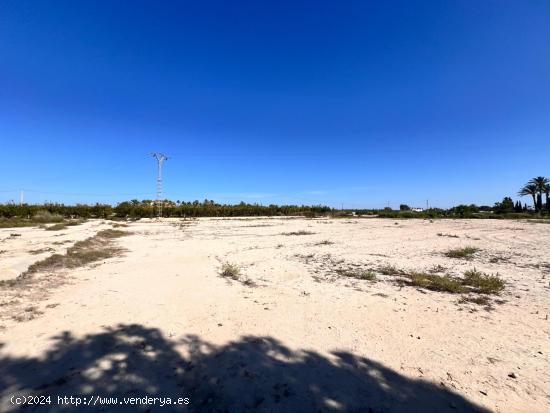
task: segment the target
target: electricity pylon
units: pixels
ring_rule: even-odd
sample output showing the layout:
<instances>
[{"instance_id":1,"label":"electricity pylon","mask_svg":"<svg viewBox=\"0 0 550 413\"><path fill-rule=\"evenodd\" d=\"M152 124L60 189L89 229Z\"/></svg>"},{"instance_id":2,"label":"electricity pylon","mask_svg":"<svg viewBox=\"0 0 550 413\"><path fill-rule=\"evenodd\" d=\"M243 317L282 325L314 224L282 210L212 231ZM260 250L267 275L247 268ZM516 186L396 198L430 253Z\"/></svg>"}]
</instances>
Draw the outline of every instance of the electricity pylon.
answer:
<instances>
[{"instance_id":1,"label":"electricity pylon","mask_svg":"<svg viewBox=\"0 0 550 413\"><path fill-rule=\"evenodd\" d=\"M166 155L156 152L151 155L156 159L157 163L157 176L156 195L157 219L160 219L162 216L162 197L161 199L162 193L162 168L163 162L169 159Z\"/></svg>"}]
</instances>

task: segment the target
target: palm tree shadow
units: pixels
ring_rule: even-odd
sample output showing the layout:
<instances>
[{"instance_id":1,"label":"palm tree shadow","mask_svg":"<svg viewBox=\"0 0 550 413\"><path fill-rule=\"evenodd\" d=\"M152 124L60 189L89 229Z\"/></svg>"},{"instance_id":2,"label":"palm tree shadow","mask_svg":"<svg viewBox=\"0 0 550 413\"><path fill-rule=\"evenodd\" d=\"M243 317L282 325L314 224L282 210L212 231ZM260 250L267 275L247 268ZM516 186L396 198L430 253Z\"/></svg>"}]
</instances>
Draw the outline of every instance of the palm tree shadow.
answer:
<instances>
[{"instance_id":1,"label":"palm tree shadow","mask_svg":"<svg viewBox=\"0 0 550 413\"><path fill-rule=\"evenodd\" d=\"M57 405L57 396L96 395L104 397L152 397L189 398L189 405L117 405L115 411L264 412L484 412L488 411L443 387L421 380L407 378L375 361L346 352L335 352L327 357L311 351L293 351L274 338L247 336L222 346L216 346L195 336L188 336L179 341L169 340L157 329L134 324L106 328L103 332L76 339L70 332L64 332L53 338L53 345L42 358L33 358L2 356L0 360L0 411L14 411L18 408L10 403L11 394L51 395L52 405L26 406L27 411L112 411L112 406L91 406Z\"/></svg>"}]
</instances>

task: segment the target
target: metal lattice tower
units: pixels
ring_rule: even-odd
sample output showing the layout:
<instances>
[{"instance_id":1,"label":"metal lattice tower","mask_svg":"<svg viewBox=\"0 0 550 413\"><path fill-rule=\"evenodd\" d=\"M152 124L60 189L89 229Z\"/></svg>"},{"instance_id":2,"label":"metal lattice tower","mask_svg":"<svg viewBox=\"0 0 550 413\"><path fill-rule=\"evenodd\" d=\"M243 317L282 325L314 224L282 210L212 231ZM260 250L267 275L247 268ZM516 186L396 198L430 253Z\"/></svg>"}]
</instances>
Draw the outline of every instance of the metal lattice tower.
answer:
<instances>
[{"instance_id":1,"label":"metal lattice tower","mask_svg":"<svg viewBox=\"0 0 550 413\"><path fill-rule=\"evenodd\" d=\"M157 163L157 174L156 195L157 217L159 220L162 216L162 197L161 199L162 193L162 168L163 162L169 159L167 156L161 153L156 152L151 155L156 159Z\"/></svg>"}]
</instances>

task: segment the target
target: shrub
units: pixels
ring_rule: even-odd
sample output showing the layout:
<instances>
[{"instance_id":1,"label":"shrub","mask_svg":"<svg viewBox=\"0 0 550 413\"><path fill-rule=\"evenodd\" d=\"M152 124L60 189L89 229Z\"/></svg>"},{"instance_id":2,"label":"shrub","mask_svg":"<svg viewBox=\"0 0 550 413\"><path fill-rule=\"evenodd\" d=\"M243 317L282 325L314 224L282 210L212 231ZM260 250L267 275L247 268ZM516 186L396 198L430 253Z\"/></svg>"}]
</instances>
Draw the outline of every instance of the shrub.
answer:
<instances>
[{"instance_id":1,"label":"shrub","mask_svg":"<svg viewBox=\"0 0 550 413\"><path fill-rule=\"evenodd\" d=\"M475 269L464 272L464 278L463 283L468 286L472 287L477 292L485 294L496 294L503 290L505 286L505 282L498 275L490 275L483 273Z\"/></svg>"},{"instance_id":2,"label":"shrub","mask_svg":"<svg viewBox=\"0 0 550 413\"><path fill-rule=\"evenodd\" d=\"M430 290L443 292L458 293L465 291L459 280L448 275L442 275L430 274L422 272L410 272L412 273L402 275L407 278L408 278L411 285L416 286Z\"/></svg>"},{"instance_id":3,"label":"shrub","mask_svg":"<svg viewBox=\"0 0 550 413\"><path fill-rule=\"evenodd\" d=\"M228 278L235 280L240 280L241 272L240 268L236 265L228 262L224 262L226 263L223 263L220 271L220 275L223 277Z\"/></svg>"}]
</instances>

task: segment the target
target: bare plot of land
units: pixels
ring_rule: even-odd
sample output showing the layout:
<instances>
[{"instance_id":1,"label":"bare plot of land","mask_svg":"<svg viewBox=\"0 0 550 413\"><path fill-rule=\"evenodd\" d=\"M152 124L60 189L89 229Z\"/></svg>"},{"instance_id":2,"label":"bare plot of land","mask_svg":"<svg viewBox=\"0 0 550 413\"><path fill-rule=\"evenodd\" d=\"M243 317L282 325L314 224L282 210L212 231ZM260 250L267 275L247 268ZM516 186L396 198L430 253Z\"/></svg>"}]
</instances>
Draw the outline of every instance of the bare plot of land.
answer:
<instances>
[{"instance_id":1,"label":"bare plot of land","mask_svg":"<svg viewBox=\"0 0 550 413\"><path fill-rule=\"evenodd\" d=\"M24 286L6 282L0 288L0 388L2 397L18 392L37 394L86 394L137 397L147 396L189 397L188 411L459 411L544 412L550 409L550 225L509 221L469 220L309 219L253 218L146 221L142 220L117 229L126 233L120 238L99 237L87 243L56 249L66 239L78 242L112 225L95 220L67 230L65 236L30 228L1 231L2 265L25 261L19 272L55 253L70 256L55 261L66 264L31 273ZM70 261L84 247L97 249L87 254L93 261ZM0 411L16 410L3 397ZM17 277L17 269L3 279Z\"/></svg>"}]
</instances>

